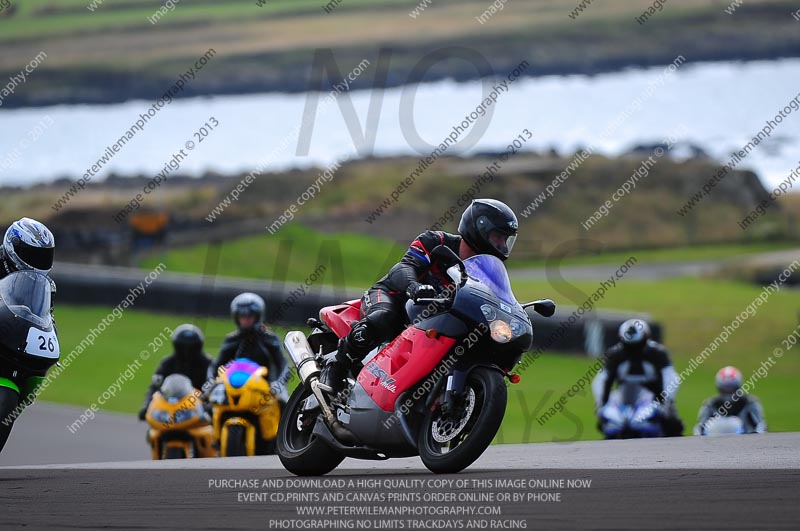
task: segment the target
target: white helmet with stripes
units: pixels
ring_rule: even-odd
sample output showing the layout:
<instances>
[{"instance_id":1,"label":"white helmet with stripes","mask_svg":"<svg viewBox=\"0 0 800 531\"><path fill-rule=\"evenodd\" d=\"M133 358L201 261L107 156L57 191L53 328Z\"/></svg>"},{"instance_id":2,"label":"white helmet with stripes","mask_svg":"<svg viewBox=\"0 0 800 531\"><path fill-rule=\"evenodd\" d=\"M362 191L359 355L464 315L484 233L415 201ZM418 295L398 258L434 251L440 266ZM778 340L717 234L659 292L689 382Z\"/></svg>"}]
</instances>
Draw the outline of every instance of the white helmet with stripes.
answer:
<instances>
[{"instance_id":1,"label":"white helmet with stripes","mask_svg":"<svg viewBox=\"0 0 800 531\"><path fill-rule=\"evenodd\" d=\"M620 327L618 333L620 340L627 345L637 345L644 344L649 338L651 333L649 325L643 319L628 319Z\"/></svg>"},{"instance_id":2,"label":"white helmet with stripes","mask_svg":"<svg viewBox=\"0 0 800 531\"><path fill-rule=\"evenodd\" d=\"M7 229L3 241L3 248L5 256L6 273L21 270L32 270L47 274L52 269L55 243L53 235L49 229L42 223L30 218L25 217L16 221Z\"/></svg>"}]
</instances>

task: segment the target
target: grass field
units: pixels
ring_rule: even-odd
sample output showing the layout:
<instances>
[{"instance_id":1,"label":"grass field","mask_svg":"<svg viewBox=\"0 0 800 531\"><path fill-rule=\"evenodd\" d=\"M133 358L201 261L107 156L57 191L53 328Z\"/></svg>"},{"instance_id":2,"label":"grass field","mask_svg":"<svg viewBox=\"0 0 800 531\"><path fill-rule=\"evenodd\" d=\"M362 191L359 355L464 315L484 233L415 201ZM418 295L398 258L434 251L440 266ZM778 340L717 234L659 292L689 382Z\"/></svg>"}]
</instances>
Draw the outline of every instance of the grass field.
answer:
<instances>
[{"instance_id":1,"label":"grass field","mask_svg":"<svg viewBox=\"0 0 800 531\"><path fill-rule=\"evenodd\" d=\"M678 279L655 283L622 281L607 294L600 307L650 312L663 325L666 341L679 372L759 294L760 288L741 283L714 280ZM523 373L521 383L510 387L507 415L497 441L505 443L588 439L597 438L590 390L570 399L563 412L542 425L536 420L591 367L592 359L576 356L545 354ZM145 313L130 308L43 393L41 399L89 407L111 385L148 344L166 326L174 327L185 321L185 317ZM713 393L713 375L719 367L730 363L738 366L748 378L797 326L798 306L797 292L785 291L772 295L754 316L744 321L728 342L688 376L678 395L678 407L689 432L701 401ZM800 374L800 358L795 350L789 350L765 378L757 382L754 392L763 402L771 431L800 431L800 421L796 414L796 401L790 398ZM66 355L106 313L108 309L60 306L57 313L62 344L62 356ZM134 414L140 404L156 362L169 352L166 346L149 359L103 408ZM558 293L566 286L551 286L543 282L522 282L514 285L519 299L549 296L563 304L574 304ZM208 352L215 354L222 338L232 325L228 319L209 319L195 322L206 331ZM588 294L598 287L591 283L579 283L575 287Z\"/></svg>"},{"instance_id":2,"label":"grass field","mask_svg":"<svg viewBox=\"0 0 800 531\"><path fill-rule=\"evenodd\" d=\"M4 24L1 40L12 40L16 38L33 36L48 37L73 34L85 31L102 32L118 28L147 30L154 26L147 20L165 4L162 0L127 0L123 1L99 0L94 7L91 0L32 0L20 3L13 18L15 24ZM299 14L321 10L321 0L267 0L263 6L257 6L255 0L228 0L224 2L216 2L212 0L196 0L190 3L175 2L176 8L156 19L158 23L173 27L214 21L223 22ZM348 0L346 9L398 4L397 0ZM87 6L93 6L91 11Z\"/></svg>"},{"instance_id":3,"label":"grass field","mask_svg":"<svg viewBox=\"0 0 800 531\"><path fill-rule=\"evenodd\" d=\"M559 264L570 265L620 264L633 255L642 263L666 263L689 262L734 258L794 248L799 245L795 242L777 242L758 242L743 244L729 244L667 247L659 249L634 249L627 251L603 252L565 258ZM532 266L541 266L545 264L545 259L529 261L525 260L508 264L510 269Z\"/></svg>"},{"instance_id":4,"label":"grass field","mask_svg":"<svg viewBox=\"0 0 800 531\"><path fill-rule=\"evenodd\" d=\"M221 244L220 261L215 268L207 265L210 248L208 244L173 249L164 254L144 260L142 268L151 269L160 262L164 262L170 271L192 273L212 272L221 276L269 279L280 281L302 282L317 265L325 265L328 269L319 283L353 289L365 289L384 274L404 253L406 247L383 239L360 234L344 233L326 234L295 223L284 226L275 236L266 234L246 237ZM566 265L619 264L634 255L643 264L659 262L687 262L731 258L797 247L795 242L757 242L750 244L734 244L674 247L661 249L647 249L591 254L566 258L559 264ZM512 258L508 263L513 278L513 269L542 266L546 260L516 260Z\"/></svg>"},{"instance_id":5,"label":"grass field","mask_svg":"<svg viewBox=\"0 0 800 531\"><path fill-rule=\"evenodd\" d=\"M116 28L135 29L148 29L153 27L147 19L165 3L160 0L97 1L96 6L92 11L86 7L92 4L92 0L30 0L18 4L12 18L16 24L6 23L0 40L9 40L34 34L41 37L67 35L83 31L105 31ZM189 23L210 22L243 21L313 13L326 14L322 8L328 3L321 0L267 0L263 6L258 6L254 0L228 0L224 3L211 0L196 0L191 3L176 2L176 8L157 22L167 27L181 26ZM336 12L349 12L366 9L385 8L408 11L418 4L420 0L347 0L336 7ZM538 3L536 10L541 14L557 12L572 6L571 0L552 0ZM453 7L458 4L470 3L479 6L481 2L471 1L437 0L430 10ZM626 11L621 0L613 0L614 7L610 10L615 14ZM687 5L687 0L678 0Z\"/></svg>"},{"instance_id":6,"label":"grass field","mask_svg":"<svg viewBox=\"0 0 800 531\"><path fill-rule=\"evenodd\" d=\"M486 0L436 0L416 17L409 16L420 0L345 0L329 13L324 0L267 0L259 7L254 0L200 0L179 2L153 25L149 20L165 2L158 0L34 0L17 2L0 13L0 40L6 53L0 55L0 74L16 72L41 50L49 54L41 69L51 72L48 80L34 78L17 102L116 101L160 95L174 76L211 47L219 54L193 85L196 94L307 90L308 68L314 49L333 49L341 65L357 64L366 57L375 59L379 48L392 48L393 83L403 83L421 58L433 50L451 46L467 46L486 56L497 72L513 67L525 56L539 72L562 73L607 71L634 65L668 64L683 42L698 43L691 60L766 58L796 53L798 43L789 0L747 0L734 24L716 0L674 0L643 30L634 19L652 4L652 0L608 0L585 9L578 18L569 16L578 4L575 0L541 0L534 2L509 2L485 24L476 20L492 3ZM431 77L474 78L474 66L452 61L434 68Z\"/></svg>"},{"instance_id":7,"label":"grass field","mask_svg":"<svg viewBox=\"0 0 800 531\"><path fill-rule=\"evenodd\" d=\"M274 237L267 234L246 237L221 244L219 263L215 266L207 265L210 247L206 244L171 250L165 255L148 259L141 265L146 269L163 261L170 271L196 273L210 270L221 276L244 277L282 281L303 282L319 264L328 267L319 283L341 287L361 289L366 285L370 285L381 276L402 256L406 248L381 239L355 234L328 234L319 232L294 224L283 227Z\"/></svg>"},{"instance_id":8,"label":"grass field","mask_svg":"<svg viewBox=\"0 0 800 531\"><path fill-rule=\"evenodd\" d=\"M752 301L761 291L760 287L738 282L690 278L655 282L636 282L623 280L607 294L600 308L646 311L662 324L666 345L679 372L688 366L689 360L700 354ZM714 374L720 367L731 364L739 367L747 379L798 326L800 311L797 290L787 290L771 295L767 303L739 326L730 338L687 378L678 395L678 407L685 421L693 421L702 400L714 392ZM767 378L758 382L753 393L763 400L771 430L776 431L800 430L793 401L789 398L800 374L800 347L796 347L779 359ZM523 299L549 296L565 304L574 304L580 301L566 299L560 293L568 286L552 286L544 282L522 282L515 285L517 296ZM577 283L572 286L590 294L599 286L593 283ZM579 371L571 373L569 385L558 382L562 392L578 378ZM589 368L590 362L585 360L572 370ZM589 406L588 395L582 403ZM546 370L549 360L540 369ZM539 375L536 364L534 371Z\"/></svg>"}]
</instances>

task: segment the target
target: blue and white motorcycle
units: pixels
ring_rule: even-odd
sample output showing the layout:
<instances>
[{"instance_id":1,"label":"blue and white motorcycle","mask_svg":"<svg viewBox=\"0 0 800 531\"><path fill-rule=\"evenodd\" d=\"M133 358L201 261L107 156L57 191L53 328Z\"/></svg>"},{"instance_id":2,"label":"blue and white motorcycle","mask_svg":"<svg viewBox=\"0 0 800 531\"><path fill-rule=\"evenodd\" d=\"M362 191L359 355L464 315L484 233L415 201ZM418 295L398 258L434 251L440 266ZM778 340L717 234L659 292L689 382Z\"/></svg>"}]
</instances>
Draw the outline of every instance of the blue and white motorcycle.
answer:
<instances>
[{"instance_id":1,"label":"blue and white motorcycle","mask_svg":"<svg viewBox=\"0 0 800 531\"><path fill-rule=\"evenodd\" d=\"M643 386L633 383L625 383L610 393L608 402L598 411L602 431L606 439L650 438L664 436L661 421L661 407L655 400L655 395Z\"/></svg>"}]
</instances>

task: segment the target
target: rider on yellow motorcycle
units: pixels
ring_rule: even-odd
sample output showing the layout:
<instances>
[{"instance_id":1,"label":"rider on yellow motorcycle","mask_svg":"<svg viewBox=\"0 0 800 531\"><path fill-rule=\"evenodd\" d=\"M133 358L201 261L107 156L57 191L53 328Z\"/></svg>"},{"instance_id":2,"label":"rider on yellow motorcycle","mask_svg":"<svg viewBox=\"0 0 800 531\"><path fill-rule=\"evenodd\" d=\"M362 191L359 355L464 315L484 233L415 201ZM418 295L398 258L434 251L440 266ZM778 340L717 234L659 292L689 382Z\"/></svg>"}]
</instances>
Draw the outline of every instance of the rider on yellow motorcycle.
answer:
<instances>
[{"instance_id":1,"label":"rider on yellow motorcycle","mask_svg":"<svg viewBox=\"0 0 800 531\"><path fill-rule=\"evenodd\" d=\"M165 379L172 374L181 374L187 376L195 389L204 389L212 359L203 350L204 338L202 332L195 326L191 324L182 324L175 329L172 336L174 350L172 354L164 358L158 366L153 376L145 397L144 403L139 412L139 420L145 420L147 409L155 392L158 391Z\"/></svg>"},{"instance_id":2,"label":"rider on yellow motorcycle","mask_svg":"<svg viewBox=\"0 0 800 531\"><path fill-rule=\"evenodd\" d=\"M194 387L186 376L176 373L166 377L159 390L154 393L146 413L146 419L150 427L147 438L151 447L153 460L207 457L217 457L217 451L209 418L205 411L200 391Z\"/></svg>"},{"instance_id":3,"label":"rider on yellow motorcycle","mask_svg":"<svg viewBox=\"0 0 800 531\"><path fill-rule=\"evenodd\" d=\"M267 368L267 377L272 394L276 397L282 408L288 400L287 384L291 374L283 349L280 338L270 330L264 322L265 304L264 299L253 293L242 293L233 299L231 306L231 315L238 329L227 335L220 348L219 354L209 373L210 378L216 377L218 368L227 364L233 360L245 358Z\"/></svg>"}]
</instances>

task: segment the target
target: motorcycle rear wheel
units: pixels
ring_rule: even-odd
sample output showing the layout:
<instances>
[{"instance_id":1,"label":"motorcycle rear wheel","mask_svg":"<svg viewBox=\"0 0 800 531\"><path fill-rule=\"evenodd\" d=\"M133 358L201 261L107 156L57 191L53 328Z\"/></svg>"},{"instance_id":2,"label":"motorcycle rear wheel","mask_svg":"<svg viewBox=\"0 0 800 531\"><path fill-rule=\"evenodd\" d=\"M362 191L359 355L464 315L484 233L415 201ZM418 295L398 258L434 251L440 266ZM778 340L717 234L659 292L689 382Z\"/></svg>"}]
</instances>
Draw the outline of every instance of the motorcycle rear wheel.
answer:
<instances>
[{"instance_id":1,"label":"motorcycle rear wheel","mask_svg":"<svg viewBox=\"0 0 800 531\"><path fill-rule=\"evenodd\" d=\"M466 468L479 458L488 447L498 431L504 417L507 401L507 391L500 371L484 367L478 367L471 372L466 382L467 402L463 416L459 419L444 418L438 404L425 414L418 436L418 449L424 465L434 473L456 473Z\"/></svg>"},{"instance_id":2,"label":"motorcycle rear wheel","mask_svg":"<svg viewBox=\"0 0 800 531\"><path fill-rule=\"evenodd\" d=\"M333 470L343 461L344 457L326 443L312 434L313 428L317 418L321 413L318 408L316 415L301 409L306 400L312 393L310 389L303 385L299 385L293 393L281 418L276 441L277 452L284 467L291 473L301 476L323 475Z\"/></svg>"},{"instance_id":3,"label":"motorcycle rear wheel","mask_svg":"<svg viewBox=\"0 0 800 531\"><path fill-rule=\"evenodd\" d=\"M19 394L12 389L6 387L0 386L0 452L4 448L11 431L15 419L10 417L19 404ZM11 420L7 425L3 422L7 419Z\"/></svg>"}]
</instances>

